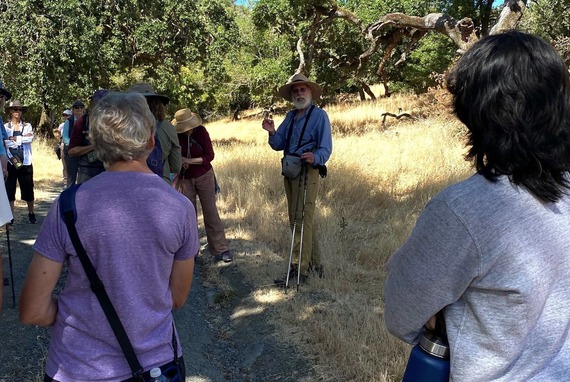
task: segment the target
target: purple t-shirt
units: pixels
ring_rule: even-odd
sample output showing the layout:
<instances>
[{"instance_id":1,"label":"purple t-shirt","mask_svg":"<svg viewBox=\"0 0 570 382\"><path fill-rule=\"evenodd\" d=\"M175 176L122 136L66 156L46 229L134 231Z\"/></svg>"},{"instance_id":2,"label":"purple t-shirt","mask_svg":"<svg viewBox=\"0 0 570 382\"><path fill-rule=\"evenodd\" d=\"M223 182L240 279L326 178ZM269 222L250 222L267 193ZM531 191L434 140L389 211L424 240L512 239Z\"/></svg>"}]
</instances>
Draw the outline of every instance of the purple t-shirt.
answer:
<instances>
[{"instance_id":1,"label":"purple t-shirt","mask_svg":"<svg viewBox=\"0 0 570 382\"><path fill-rule=\"evenodd\" d=\"M199 243L195 210L187 198L180 194L155 174L132 172L105 172L84 183L78 190L76 196L77 220L76 225L79 236L123 324L141 364L145 370L164 364L175 359L172 344L172 299L169 283L173 261L190 259L198 253ZM131 371L97 299L90 288L88 279L72 245L56 201L52 206L33 247L36 252L49 259L67 264L68 272L66 284L58 299L58 312L52 331L46 369L46 374L59 381L115 381L130 378ZM183 350L178 345L178 355Z\"/></svg>"}]
</instances>

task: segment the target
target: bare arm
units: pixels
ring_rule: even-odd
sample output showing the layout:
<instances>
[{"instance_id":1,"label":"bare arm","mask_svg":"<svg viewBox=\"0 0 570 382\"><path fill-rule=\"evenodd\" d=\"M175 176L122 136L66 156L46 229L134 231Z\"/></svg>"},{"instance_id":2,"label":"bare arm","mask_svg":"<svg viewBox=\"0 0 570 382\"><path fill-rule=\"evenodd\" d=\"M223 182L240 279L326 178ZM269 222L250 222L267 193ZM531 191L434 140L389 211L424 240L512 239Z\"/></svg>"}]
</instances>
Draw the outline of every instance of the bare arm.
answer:
<instances>
[{"instance_id":1,"label":"bare arm","mask_svg":"<svg viewBox=\"0 0 570 382\"><path fill-rule=\"evenodd\" d=\"M53 325L57 312L57 300L52 297L52 293L59 278L63 264L47 259L36 252L29 267L19 301L20 306L19 313L20 320L25 324L33 324L46 327Z\"/></svg>"},{"instance_id":2,"label":"bare arm","mask_svg":"<svg viewBox=\"0 0 570 382\"><path fill-rule=\"evenodd\" d=\"M173 264L170 280L170 285L173 302L173 308L177 309L183 306L189 294L193 278L194 264L194 258L180 261L175 260Z\"/></svg>"},{"instance_id":3,"label":"bare arm","mask_svg":"<svg viewBox=\"0 0 570 382\"><path fill-rule=\"evenodd\" d=\"M72 148L70 148L68 152L69 156L73 157L85 155L94 149L93 145L90 145L86 146L76 146Z\"/></svg>"},{"instance_id":4,"label":"bare arm","mask_svg":"<svg viewBox=\"0 0 570 382\"><path fill-rule=\"evenodd\" d=\"M199 157L195 158L182 158L182 160L183 164L194 165L200 165L204 162L202 157Z\"/></svg>"}]
</instances>

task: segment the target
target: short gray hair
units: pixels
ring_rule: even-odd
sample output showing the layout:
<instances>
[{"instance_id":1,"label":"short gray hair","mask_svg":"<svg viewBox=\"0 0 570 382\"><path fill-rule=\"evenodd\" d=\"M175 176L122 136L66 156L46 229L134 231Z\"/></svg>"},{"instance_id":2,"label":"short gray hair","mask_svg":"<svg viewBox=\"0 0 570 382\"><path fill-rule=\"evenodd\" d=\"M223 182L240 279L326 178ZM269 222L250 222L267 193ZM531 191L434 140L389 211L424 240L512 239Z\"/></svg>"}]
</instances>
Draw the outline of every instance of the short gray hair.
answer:
<instances>
[{"instance_id":1,"label":"short gray hair","mask_svg":"<svg viewBox=\"0 0 570 382\"><path fill-rule=\"evenodd\" d=\"M149 142L155 130L155 118L151 112L144 96L137 93L111 93L98 101L89 116L90 132L90 139L100 160L107 166L115 162L132 160L142 158L150 153Z\"/></svg>"}]
</instances>

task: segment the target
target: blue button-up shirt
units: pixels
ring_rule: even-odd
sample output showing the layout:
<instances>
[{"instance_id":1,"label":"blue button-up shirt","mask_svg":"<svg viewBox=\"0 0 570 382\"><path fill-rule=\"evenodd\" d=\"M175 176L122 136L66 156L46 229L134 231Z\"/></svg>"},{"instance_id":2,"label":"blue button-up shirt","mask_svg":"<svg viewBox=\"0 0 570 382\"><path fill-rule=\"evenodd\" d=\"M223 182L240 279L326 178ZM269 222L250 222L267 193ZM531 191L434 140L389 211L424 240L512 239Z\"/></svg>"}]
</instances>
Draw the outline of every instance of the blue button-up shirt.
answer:
<instances>
[{"instance_id":1,"label":"blue button-up shirt","mask_svg":"<svg viewBox=\"0 0 570 382\"><path fill-rule=\"evenodd\" d=\"M332 152L332 136L329 118L326 112L320 108L315 106L311 114L301 142L299 141L310 107L306 109L301 117L297 118L298 109L290 111L273 136L269 136L269 144L275 151L286 150L286 154L295 154L300 155L305 152L309 151L313 152L315 160L314 165L324 165L329 159ZM293 130L288 148L285 147L291 125L292 119L295 119L292 126Z\"/></svg>"},{"instance_id":2,"label":"blue button-up shirt","mask_svg":"<svg viewBox=\"0 0 570 382\"><path fill-rule=\"evenodd\" d=\"M62 141L64 145L68 146L70 142L71 131L73 127L73 125L77 118L75 116L69 117L71 118L66 119L62 133Z\"/></svg>"}]
</instances>

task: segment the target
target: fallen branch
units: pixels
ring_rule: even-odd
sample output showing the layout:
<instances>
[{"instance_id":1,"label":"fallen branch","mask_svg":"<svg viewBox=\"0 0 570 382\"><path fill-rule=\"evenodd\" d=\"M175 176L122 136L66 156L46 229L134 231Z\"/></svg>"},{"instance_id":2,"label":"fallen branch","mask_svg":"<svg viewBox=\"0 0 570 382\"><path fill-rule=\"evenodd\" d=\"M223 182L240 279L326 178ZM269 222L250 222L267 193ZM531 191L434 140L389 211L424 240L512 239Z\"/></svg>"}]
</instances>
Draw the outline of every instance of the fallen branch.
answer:
<instances>
[{"instance_id":1,"label":"fallen branch","mask_svg":"<svg viewBox=\"0 0 570 382\"><path fill-rule=\"evenodd\" d=\"M383 117L382 124L384 127L387 117L393 117L397 119L398 120L405 117L414 120L416 120L416 118L410 114L408 113L403 113L397 114L387 112L383 113L380 115Z\"/></svg>"}]
</instances>

